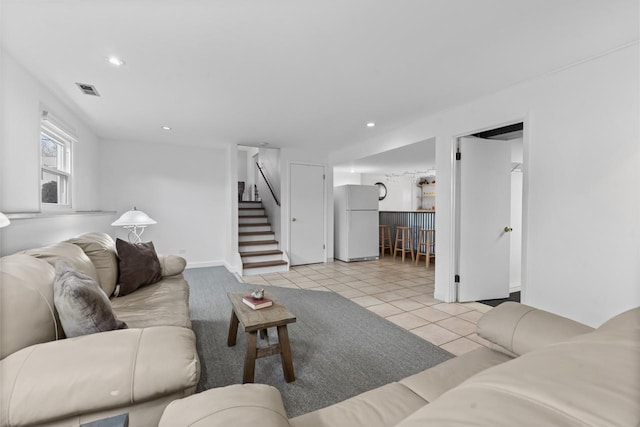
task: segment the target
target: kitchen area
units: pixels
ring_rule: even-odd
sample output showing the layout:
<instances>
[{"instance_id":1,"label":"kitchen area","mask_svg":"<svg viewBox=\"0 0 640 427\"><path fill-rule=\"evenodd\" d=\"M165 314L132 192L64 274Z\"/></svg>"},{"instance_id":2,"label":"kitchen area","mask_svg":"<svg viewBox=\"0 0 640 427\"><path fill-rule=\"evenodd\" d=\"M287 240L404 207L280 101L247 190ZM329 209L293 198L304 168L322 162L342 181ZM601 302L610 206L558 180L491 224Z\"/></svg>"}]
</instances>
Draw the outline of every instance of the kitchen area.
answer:
<instances>
[{"instance_id":1,"label":"kitchen area","mask_svg":"<svg viewBox=\"0 0 640 427\"><path fill-rule=\"evenodd\" d=\"M391 248L396 247L396 232L399 237L402 233L398 228L405 227L406 246L412 241L413 252L421 251L423 261L428 247L430 256L425 259L433 261L435 253L435 216L437 180L435 166L435 141L430 139L344 164L334 167L334 190L344 186L377 186L378 224L366 233L376 233L376 242L381 241L380 232L389 237ZM338 248L344 237L344 229L335 233L336 259L346 260L346 257L340 255ZM385 225L389 228L376 231L378 226ZM434 230L429 232L420 233L420 230ZM387 248L385 257L390 253Z\"/></svg>"}]
</instances>

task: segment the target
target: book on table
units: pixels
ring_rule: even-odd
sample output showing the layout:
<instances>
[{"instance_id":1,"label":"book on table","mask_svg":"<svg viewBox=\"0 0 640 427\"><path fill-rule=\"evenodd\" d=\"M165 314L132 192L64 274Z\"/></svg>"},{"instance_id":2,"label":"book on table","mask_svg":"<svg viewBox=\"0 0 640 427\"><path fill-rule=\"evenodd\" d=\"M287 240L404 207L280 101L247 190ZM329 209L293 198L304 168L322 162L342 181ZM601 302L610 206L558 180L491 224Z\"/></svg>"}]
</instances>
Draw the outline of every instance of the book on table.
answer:
<instances>
[{"instance_id":1,"label":"book on table","mask_svg":"<svg viewBox=\"0 0 640 427\"><path fill-rule=\"evenodd\" d=\"M272 300L267 298L257 299L251 296L244 296L242 299L243 303L255 310L264 308L269 307L273 305L273 301Z\"/></svg>"}]
</instances>

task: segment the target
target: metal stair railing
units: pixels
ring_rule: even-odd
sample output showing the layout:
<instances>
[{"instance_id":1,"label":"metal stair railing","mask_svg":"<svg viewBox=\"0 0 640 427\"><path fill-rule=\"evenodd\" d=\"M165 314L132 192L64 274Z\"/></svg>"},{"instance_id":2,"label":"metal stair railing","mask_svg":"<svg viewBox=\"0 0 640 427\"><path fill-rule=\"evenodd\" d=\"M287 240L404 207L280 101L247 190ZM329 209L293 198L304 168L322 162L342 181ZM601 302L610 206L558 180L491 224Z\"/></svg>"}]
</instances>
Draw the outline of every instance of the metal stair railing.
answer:
<instances>
[{"instance_id":1,"label":"metal stair railing","mask_svg":"<svg viewBox=\"0 0 640 427\"><path fill-rule=\"evenodd\" d=\"M261 166L259 162L255 162L262 176L266 183L277 206L280 206L280 202L267 176L268 175L268 171L262 166Z\"/></svg>"}]
</instances>

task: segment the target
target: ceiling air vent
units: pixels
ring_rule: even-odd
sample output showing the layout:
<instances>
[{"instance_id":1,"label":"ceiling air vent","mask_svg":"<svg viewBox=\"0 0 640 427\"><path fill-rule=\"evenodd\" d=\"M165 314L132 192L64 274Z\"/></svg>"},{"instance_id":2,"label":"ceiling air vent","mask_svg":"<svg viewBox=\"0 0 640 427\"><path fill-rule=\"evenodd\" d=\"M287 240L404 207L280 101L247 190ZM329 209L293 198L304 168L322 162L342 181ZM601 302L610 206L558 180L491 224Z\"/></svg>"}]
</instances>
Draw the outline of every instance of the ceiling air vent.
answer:
<instances>
[{"instance_id":1,"label":"ceiling air vent","mask_svg":"<svg viewBox=\"0 0 640 427\"><path fill-rule=\"evenodd\" d=\"M85 95L100 96L100 95L97 90L94 86L89 84L75 82L77 83L75 83Z\"/></svg>"}]
</instances>

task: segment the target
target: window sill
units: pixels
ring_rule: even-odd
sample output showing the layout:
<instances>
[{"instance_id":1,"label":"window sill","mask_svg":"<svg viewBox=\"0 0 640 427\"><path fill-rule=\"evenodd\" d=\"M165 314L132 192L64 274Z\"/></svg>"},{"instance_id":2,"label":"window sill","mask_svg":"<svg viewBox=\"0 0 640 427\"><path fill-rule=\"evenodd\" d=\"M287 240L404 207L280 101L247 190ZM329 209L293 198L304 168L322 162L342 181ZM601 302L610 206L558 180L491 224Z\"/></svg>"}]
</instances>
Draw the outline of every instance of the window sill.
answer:
<instances>
[{"instance_id":1,"label":"window sill","mask_svg":"<svg viewBox=\"0 0 640 427\"><path fill-rule=\"evenodd\" d=\"M50 218L54 218L70 216L87 216L114 215L118 212L114 211L109 211L94 210L90 211L71 211L49 212L29 212L7 213L4 214L11 220L24 220L31 219Z\"/></svg>"}]
</instances>

